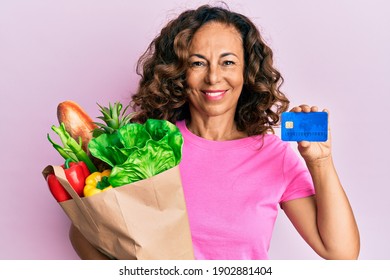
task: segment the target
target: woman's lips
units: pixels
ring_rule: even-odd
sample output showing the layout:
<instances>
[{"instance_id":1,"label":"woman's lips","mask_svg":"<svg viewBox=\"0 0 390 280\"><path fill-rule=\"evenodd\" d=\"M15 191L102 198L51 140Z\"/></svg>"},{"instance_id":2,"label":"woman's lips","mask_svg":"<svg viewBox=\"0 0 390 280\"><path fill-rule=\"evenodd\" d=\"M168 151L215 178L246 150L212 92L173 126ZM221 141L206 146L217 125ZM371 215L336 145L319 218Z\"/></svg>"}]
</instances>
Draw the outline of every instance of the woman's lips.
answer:
<instances>
[{"instance_id":1,"label":"woman's lips","mask_svg":"<svg viewBox=\"0 0 390 280\"><path fill-rule=\"evenodd\" d=\"M218 100L222 99L225 95L227 91L228 90L209 90L205 91L201 91L204 93L207 100L210 100L215 101L213 100Z\"/></svg>"}]
</instances>

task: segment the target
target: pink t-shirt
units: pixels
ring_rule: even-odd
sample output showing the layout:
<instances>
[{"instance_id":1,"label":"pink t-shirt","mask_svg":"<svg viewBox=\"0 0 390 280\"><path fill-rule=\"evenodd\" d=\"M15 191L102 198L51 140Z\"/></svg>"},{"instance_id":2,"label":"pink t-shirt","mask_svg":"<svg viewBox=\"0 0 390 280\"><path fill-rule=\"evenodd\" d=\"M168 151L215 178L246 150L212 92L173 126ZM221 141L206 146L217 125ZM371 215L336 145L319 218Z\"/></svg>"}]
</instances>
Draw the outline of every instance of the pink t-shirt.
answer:
<instances>
[{"instance_id":1,"label":"pink t-shirt","mask_svg":"<svg viewBox=\"0 0 390 280\"><path fill-rule=\"evenodd\" d=\"M314 194L312 179L304 163L289 145L289 143L283 142L275 135L256 136L230 141L210 141L197 136L188 130L183 120L176 123L184 138L183 155L182 160L179 166L187 207L195 256L196 259L215 259L219 260L236 259L268 259L268 251L274 225L278 211L279 203L297 198L306 197Z\"/></svg>"}]
</instances>

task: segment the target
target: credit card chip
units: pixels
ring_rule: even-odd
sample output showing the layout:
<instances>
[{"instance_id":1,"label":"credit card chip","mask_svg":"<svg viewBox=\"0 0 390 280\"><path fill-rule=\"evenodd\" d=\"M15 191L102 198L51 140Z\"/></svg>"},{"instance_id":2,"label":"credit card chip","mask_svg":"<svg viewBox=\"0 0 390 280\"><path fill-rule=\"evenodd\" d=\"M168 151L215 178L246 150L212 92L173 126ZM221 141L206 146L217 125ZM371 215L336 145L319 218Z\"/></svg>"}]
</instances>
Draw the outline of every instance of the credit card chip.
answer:
<instances>
[{"instance_id":1,"label":"credit card chip","mask_svg":"<svg viewBox=\"0 0 390 280\"><path fill-rule=\"evenodd\" d=\"M286 121L285 123L285 127L286 129L290 129L294 128L294 123L291 121Z\"/></svg>"}]
</instances>

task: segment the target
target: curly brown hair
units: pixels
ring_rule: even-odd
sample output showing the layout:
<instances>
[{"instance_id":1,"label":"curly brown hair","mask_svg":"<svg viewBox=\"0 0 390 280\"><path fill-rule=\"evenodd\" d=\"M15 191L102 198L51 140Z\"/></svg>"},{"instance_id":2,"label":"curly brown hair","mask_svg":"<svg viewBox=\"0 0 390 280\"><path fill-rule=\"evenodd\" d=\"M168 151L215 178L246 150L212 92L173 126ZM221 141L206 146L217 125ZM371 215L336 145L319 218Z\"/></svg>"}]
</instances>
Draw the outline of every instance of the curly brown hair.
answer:
<instances>
[{"instance_id":1,"label":"curly brown hair","mask_svg":"<svg viewBox=\"0 0 390 280\"><path fill-rule=\"evenodd\" d=\"M209 5L203 5L196 9L184 11L176 19L172 20L162 29L160 34L151 42L146 51L140 58L137 65L137 72L141 77L138 90L132 97L132 106L135 112L133 122L145 122L147 118L164 119L174 123L179 120L191 118L189 111L186 89L186 71L188 66L189 46L196 31L202 26L210 22L217 22L233 26L238 30L242 37L245 60L244 83L235 114L235 121L238 129L245 132L249 135L260 135L269 131L274 132L273 127L279 124L280 114L288 109L289 101L280 90L283 80L282 76L273 66L273 52L265 43L255 25L245 16L222 7L213 7Z\"/></svg>"}]
</instances>

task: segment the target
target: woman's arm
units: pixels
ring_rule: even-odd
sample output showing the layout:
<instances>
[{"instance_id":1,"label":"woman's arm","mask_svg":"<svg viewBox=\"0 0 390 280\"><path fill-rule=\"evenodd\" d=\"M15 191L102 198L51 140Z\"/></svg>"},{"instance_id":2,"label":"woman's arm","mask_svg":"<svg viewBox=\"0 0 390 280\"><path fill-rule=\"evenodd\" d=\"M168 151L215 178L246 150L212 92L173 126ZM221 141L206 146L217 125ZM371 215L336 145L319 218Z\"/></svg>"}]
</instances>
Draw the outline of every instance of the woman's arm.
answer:
<instances>
[{"instance_id":1,"label":"woman's arm","mask_svg":"<svg viewBox=\"0 0 390 280\"><path fill-rule=\"evenodd\" d=\"M81 259L88 260L108 260L109 258L105 255L99 251L88 242L88 241L74 225L72 224L69 231L69 237L72 245L78 255Z\"/></svg>"},{"instance_id":2,"label":"woman's arm","mask_svg":"<svg viewBox=\"0 0 390 280\"><path fill-rule=\"evenodd\" d=\"M299 143L298 149L305 161L313 180L316 193L315 197L303 198L285 202L282 206L286 214L297 230L311 247L322 257L326 259L357 259L360 251L360 241L358 228L348 199L341 184L335 168L331 153L331 149L330 145L331 141L329 135L329 139L326 143L311 142L303 142ZM304 105L292 109L296 112L302 111L306 112L313 111L318 111L317 107L311 107Z\"/></svg>"}]
</instances>

